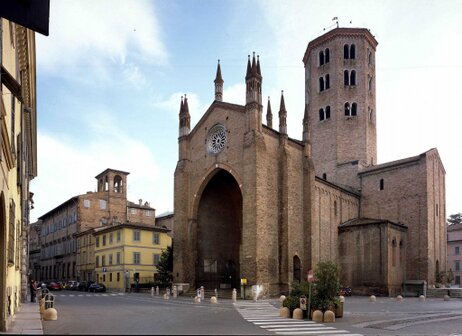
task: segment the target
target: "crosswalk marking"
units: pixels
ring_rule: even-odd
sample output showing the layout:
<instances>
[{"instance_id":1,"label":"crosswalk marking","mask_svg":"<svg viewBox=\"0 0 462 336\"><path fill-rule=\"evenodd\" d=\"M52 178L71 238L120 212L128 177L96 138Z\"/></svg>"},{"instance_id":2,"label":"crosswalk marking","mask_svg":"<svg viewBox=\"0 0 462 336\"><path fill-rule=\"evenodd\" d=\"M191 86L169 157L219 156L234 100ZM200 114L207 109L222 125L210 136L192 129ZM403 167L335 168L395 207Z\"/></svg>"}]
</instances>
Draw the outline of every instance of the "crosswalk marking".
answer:
<instances>
[{"instance_id":1,"label":"crosswalk marking","mask_svg":"<svg viewBox=\"0 0 462 336\"><path fill-rule=\"evenodd\" d=\"M346 330L340 330L333 327L307 320L295 320L281 317L279 314L279 310L268 302L238 302L233 304L237 310L245 320L261 328L279 335L308 335L357 336L363 336L360 334L356 334L350 333Z\"/></svg>"}]
</instances>

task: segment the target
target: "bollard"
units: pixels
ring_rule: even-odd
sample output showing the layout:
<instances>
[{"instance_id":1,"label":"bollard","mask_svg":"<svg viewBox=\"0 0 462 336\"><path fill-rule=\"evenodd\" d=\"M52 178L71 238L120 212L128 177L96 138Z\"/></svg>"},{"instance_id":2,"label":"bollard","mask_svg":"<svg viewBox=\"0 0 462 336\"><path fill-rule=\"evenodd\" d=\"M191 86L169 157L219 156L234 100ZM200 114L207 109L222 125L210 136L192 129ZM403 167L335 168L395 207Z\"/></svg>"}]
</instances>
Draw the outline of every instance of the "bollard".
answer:
<instances>
[{"instance_id":1,"label":"bollard","mask_svg":"<svg viewBox=\"0 0 462 336\"><path fill-rule=\"evenodd\" d=\"M282 307L281 309L280 307L279 314L280 312L280 317L286 318L290 318L290 311L288 307Z\"/></svg>"},{"instance_id":2,"label":"bollard","mask_svg":"<svg viewBox=\"0 0 462 336\"><path fill-rule=\"evenodd\" d=\"M175 286L177 285L173 286L173 298L177 298L177 286Z\"/></svg>"},{"instance_id":3,"label":"bollard","mask_svg":"<svg viewBox=\"0 0 462 336\"><path fill-rule=\"evenodd\" d=\"M234 288L232 291L232 301L235 302L237 301L237 290Z\"/></svg>"},{"instance_id":4,"label":"bollard","mask_svg":"<svg viewBox=\"0 0 462 336\"><path fill-rule=\"evenodd\" d=\"M205 291L204 286L201 286L200 289L200 296L201 300L205 300Z\"/></svg>"},{"instance_id":5,"label":"bollard","mask_svg":"<svg viewBox=\"0 0 462 336\"><path fill-rule=\"evenodd\" d=\"M279 299L279 301L281 305L282 308L283 304L283 303L286 298L286 296L285 295L281 295Z\"/></svg>"},{"instance_id":6,"label":"bollard","mask_svg":"<svg viewBox=\"0 0 462 336\"><path fill-rule=\"evenodd\" d=\"M210 299L210 303L213 304L217 304L217 298L214 296L213 295Z\"/></svg>"},{"instance_id":7,"label":"bollard","mask_svg":"<svg viewBox=\"0 0 462 336\"><path fill-rule=\"evenodd\" d=\"M201 301L200 296L196 296L195 298L194 296L194 303L200 303Z\"/></svg>"},{"instance_id":8,"label":"bollard","mask_svg":"<svg viewBox=\"0 0 462 336\"><path fill-rule=\"evenodd\" d=\"M448 295L444 295L444 301L450 301L450 296Z\"/></svg>"},{"instance_id":9,"label":"bollard","mask_svg":"<svg viewBox=\"0 0 462 336\"><path fill-rule=\"evenodd\" d=\"M303 318L303 310L299 308L295 308L297 309L294 309L293 314L293 319L297 319L302 320Z\"/></svg>"},{"instance_id":10,"label":"bollard","mask_svg":"<svg viewBox=\"0 0 462 336\"><path fill-rule=\"evenodd\" d=\"M215 287L214 293L216 298L218 299L218 292L216 288Z\"/></svg>"},{"instance_id":11,"label":"bollard","mask_svg":"<svg viewBox=\"0 0 462 336\"><path fill-rule=\"evenodd\" d=\"M333 312L329 310L327 310L324 314L324 320L322 321L327 322L335 322L335 316L334 312Z\"/></svg>"},{"instance_id":12,"label":"bollard","mask_svg":"<svg viewBox=\"0 0 462 336\"><path fill-rule=\"evenodd\" d=\"M345 301L345 297L340 295L339 297L339 301L344 303Z\"/></svg>"},{"instance_id":13,"label":"bollard","mask_svg":"<svg viewBox=\"0 0 462 336\"><path fill-rule=\"evenodd\" d=\"M166 295L165 293L166 299L167 300L171 299L170 298L171 293L170 292L170 288L167 288L166 291Z\"/></svg>"},{"instance_id":14,"label":"bollard","mask_svg":"<svg viewBox=\"0 0 462 336\"><path fill-rule=\"evenodd\" d=\"M403 297L400 295L399 294L396 298L398 302L399 302L403 301Z\"/></svg>"},{"instance_id":15,"label":"bollard","mask_svg":"<svg viewBox=\"0 0 462 336\"><path fill-rule=\"evenodd\" d=\"M317 322L322 322L323 320L323 315L322 311L318 310L315 310L312 314L312 321Z\"/></svg>"},{"instance_id":16,"label":"bollard","mask_svg":"<svg viewBox=\"0 0 462 336\"><path fill-rule=\"evenodd\" d=\"M426 300L424 299L426 299L424 295L420 295L419 297L419 301L421 302Z\"/></svg>"},{"instance_id":17,"label":"bollard","mask_svg":"<svg viewBox=\"0 0 462 336\"><path fill-rule=\"evenodd\" d=\"M160 292L159 294L159 286L156 286L156 296L159 296Z\"/></svg>"},{"instance_id":18,"label":"bollard","mask_svg":"<svg viewBox=\"0 0 462 336\"><path fill-rule=\"evenodd\" d=\"M48 308L44 311L43 315L43 319L46 321L52 321L57 320L57 312L55 308Z\"/></svg>"},{"instance_id":19,"label":"bollard","mask_svg":"<svg viewBox=\"0 0 462 336\"><path fill-rule=\"evenodd\" d=\"M154 287L152 287L151 290L151 297L155 296L154 295Z\"/></svg>"},{"instance_id":20,"label":"bollard","mask_svg":"<svg viewBox=\"0 0 462 336\"><path fill-rule=\"evenodd\" d=\"M370 302L376 302L376 297L373 295L371 295L369 299Z\"/></svg>"}]
</instances>

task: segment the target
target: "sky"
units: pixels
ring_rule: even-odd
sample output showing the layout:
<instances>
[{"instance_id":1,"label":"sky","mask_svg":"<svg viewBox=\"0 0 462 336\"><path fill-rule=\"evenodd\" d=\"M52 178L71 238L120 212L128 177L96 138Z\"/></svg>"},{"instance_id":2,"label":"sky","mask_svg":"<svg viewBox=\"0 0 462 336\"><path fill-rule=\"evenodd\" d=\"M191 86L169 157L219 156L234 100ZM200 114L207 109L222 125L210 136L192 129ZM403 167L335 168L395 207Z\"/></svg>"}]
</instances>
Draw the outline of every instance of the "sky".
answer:
<instances>
[{"instance_id":1,"label":"sky","mask_svg":"<svg viewBox=\"0 0 462 336\"><path fill-rule=\"evenodd\" d=\"M38 175L31 183L31 190L34 194L34 208L31 212L31 222L74 196L96 190L96 175L108 168L130 172L128 179L128 199L134 202L147 201L156 209L156 216L173 210L173 192L174 172L178 158L178 116L181 96L187 94L193 127L214 100L214 81L219 58L224 82L223 101L244 105L245 99L245 76L247 56L253 52L260 55L265 112L266 97L270 95L273 113L279 109L280 91L284 92L289 137L301 140L304 103L304 69L302 61L308 42L335 27L334 17L338 17L339 27L359 27L369 29L379 43L376 52L376 96L378 164L418 155L436 146L446 171L446 217L462 211L458 195L462 187L462 171L461 138L462 112L458 99L462 96L462 0L395 0L381 1L359 0L193 0L161 1L125 0L58 0L50 3L50 36L36 35L37 58Z\"/></svg>"}]
</instances>

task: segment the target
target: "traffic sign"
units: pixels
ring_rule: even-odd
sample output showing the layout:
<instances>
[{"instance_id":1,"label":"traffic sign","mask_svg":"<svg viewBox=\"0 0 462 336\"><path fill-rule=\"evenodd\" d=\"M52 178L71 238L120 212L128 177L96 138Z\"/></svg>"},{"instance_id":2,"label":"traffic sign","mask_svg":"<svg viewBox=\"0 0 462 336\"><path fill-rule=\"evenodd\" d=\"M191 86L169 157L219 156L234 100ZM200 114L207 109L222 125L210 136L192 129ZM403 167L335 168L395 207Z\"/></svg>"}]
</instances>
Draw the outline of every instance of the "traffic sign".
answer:
<instances>
[{"instance_id":1,"label":"traffic sign","mask_svg":"<svg viewBox=\"0 0 462 336\"><path fill-rule=\"evenodd\" d=\"M312 281L313 283L314 279L313 270L309 270L307 274L307 281L311 283Z\"/></svg>"}]
</instances>

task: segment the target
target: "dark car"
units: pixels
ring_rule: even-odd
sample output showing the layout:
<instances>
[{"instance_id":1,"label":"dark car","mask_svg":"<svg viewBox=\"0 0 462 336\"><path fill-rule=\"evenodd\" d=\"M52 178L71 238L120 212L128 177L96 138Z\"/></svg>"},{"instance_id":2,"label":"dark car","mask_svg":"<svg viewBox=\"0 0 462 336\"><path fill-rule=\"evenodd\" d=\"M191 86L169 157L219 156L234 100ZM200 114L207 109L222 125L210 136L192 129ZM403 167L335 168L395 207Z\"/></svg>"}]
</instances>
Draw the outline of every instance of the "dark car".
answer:
<instances>
[{"instance_id":1,"label":"dark car","mask_svg":"<svg viewBox=\"0 0 462 336\"><path fill-rule=\"evenodd\" d=\"M94 283L94 281L84 281L80 282L77 288L80 291L88 291L88 290L90 286L90 285Z\"/></svg>"},{"instance_id":2,"label":"dark car","mask_svg":"<svg viewBox=\"0 0 462 336\"><path fill-rule=\"evenodd\" d=\"M66 288L66 289L71 290L76 290L77 288L78 282L76 281L68 281Z\"/></svg>"},{"instance_id":3,"label":"dark car","mask_svg":"<svg viewBox=\"0 0 462 336\"><path fill-rule=\"evenodd\" d=\"M48 289L51 290L60 290L62 289L60 285L56 282L50 282L47 286Z\"/></svg>"},{"instance_id":4,"label":"dark car","mask_svg":"<svg viewBox=\"0 0 462 336\"><path fill-rule=\"evenodd\" d=\"M103 284L97 283L93 283L89 286L88 291L91 292L106 292L106 286Z\"/></svg>"},{"instance_id":5,"label":"dark car","mask_svg":"<svg viewBox=\"0 0 462 336\"><path fill-rule=\"evenodd\" d=\"M350 296L352 295L352 291L350 287L341 287L340 290L339 295L346 296Z\"/></svg>"}]
</instances>

